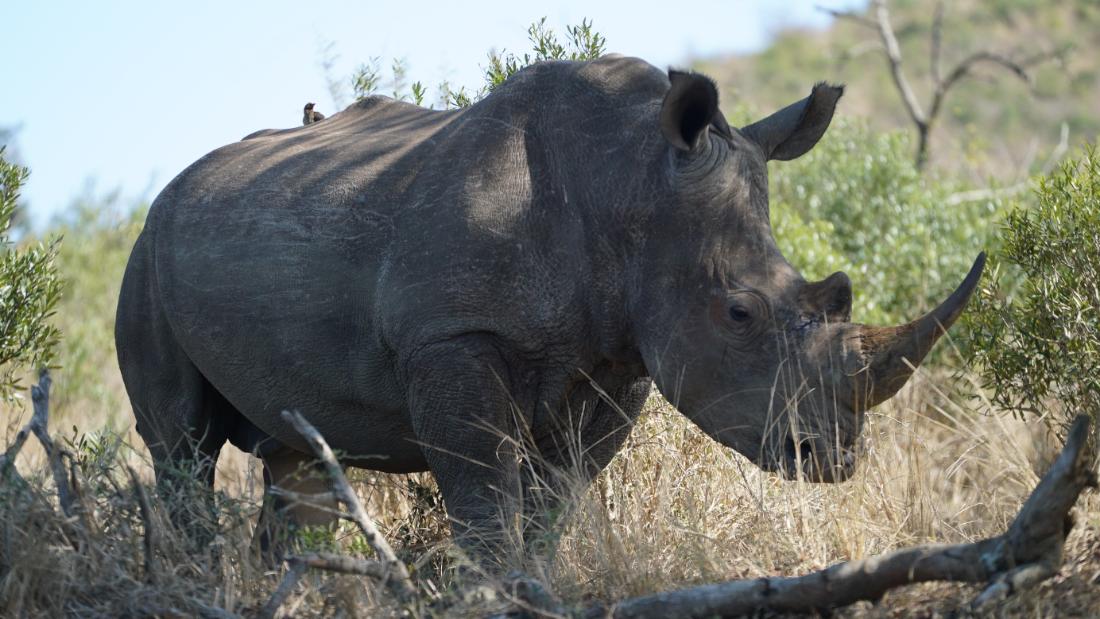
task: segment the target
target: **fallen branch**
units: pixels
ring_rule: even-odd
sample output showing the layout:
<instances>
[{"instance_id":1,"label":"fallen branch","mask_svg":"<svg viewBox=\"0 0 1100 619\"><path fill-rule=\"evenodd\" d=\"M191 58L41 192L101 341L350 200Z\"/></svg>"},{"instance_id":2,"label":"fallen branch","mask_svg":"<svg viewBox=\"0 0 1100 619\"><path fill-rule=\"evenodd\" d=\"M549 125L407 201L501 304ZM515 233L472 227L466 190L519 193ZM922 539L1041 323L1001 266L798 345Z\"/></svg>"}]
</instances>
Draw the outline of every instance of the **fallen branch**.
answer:
<instances>
[{"instance_id":1,"label":"fallen branch","mask_svg":"<svg viewBox=\"0 0 1100 619\"><path fill-rule=\"evenodd\" d=\"M340 517L347 518L349 514L326 506L340 499L335 492L311 493L302 493L285 489L278 486L273 485L268 488L268 492L274 497L285 499L288 503L305 505L315 509L328 512Z\"/></svg>"},{"instance_id":2,"label":"fallen branch","mask_svg":"<svg viewBox=\"0 0 1100 619\"><path fill-rule=\"evenodd\" d=\"M381 580L386 580L388 573L387 566L382 562L328 553L312 553L291 557L289 561L298 561L310 568L355 575L365 576Z\"/></svg>"},{"instance_id":3,"label":"fallen branch","mask_svg":"<svg viewBox=\"0 0 1100 619\"><path fill-rule=\"evenodd\" d=\"M306 571L307 567L302 561L289 560L289 568L284 577L270 598L258 612L257 617L261 619L273 619L277 614L279 610L289 597Z\"/></svg>"},{"instance_id":4,"label":"fallen branch","mask_svg":"<svg viewBox=\"0 0 1100 619\"><path fill-rule=\"evenodd\" d=\"M49 413L49 390L52 382L48 370L43 369L40 373L38 384L31 386L33 410L32 420L30 426L35 435L44 448L57 490L61 510L66 517L71 517L74 513L74 496L71 488L67 470L62 457L68 453L57 446L49 435L48 429Z\"/></svg>"},{"instance_id":5,"label":"fallen branch","mask_svg":"<svg viewBox=\"0 0 1100 619\"><path fill-rule=\"evenodd\" d=\"M593 618L636 619L664 617L704 617L749 614L765 611L784 612L810 612L845 606L861 600L876 600L892 588L927 581L951 581L990 584L971 604L975 609L1055 575L1062 562L1063 548L1071 523L1068 513L1085 487L1097 487L1095 449L1087 446L1089 419L1082 415L1075 420L1061 454L1036 487L1007 531L1003 535L968 544L919 546L861 560L837 564L823 570L798 577L763 578L700 586L628 599L610 606L589 607L584 616Z\"/></svg>"},{"instance_id":6,"label":"fallen branch","mask_svg":"<svg viewBox=\"0 0 1100 619\"><path fill-rule=\"evenodd\" d=\"M342 468L329 446L322 436L299 412L283 411L282 415L307 441L328 472L338 499L345 504L349 512L348 517L357 524L366 539L388 572L385 582L391 587L401 600L408 600L416 595L416 590L412 583L405 565L396 555L368 514L345 476Z\"/></svg>"}]
</instances>

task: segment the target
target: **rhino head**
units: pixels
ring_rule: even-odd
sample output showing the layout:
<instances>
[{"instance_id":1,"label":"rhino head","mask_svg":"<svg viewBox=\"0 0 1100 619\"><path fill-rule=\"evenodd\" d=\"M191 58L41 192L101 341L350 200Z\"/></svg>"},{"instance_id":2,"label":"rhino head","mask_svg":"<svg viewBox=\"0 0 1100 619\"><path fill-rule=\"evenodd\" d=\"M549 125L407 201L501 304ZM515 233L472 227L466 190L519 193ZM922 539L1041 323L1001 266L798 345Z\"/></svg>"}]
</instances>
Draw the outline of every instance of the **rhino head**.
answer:
<instances>
[{"instance_id":1,"label":"rhino head","mask_svg":"<svg viewBox=\"0 0 1100 619\"><path fill-rule=\"evenodd\" d=\"M903 326L876 327L850 322L852 291L848 275L838 272L819 282L807 282L779 251L771 234L766 161L795 159L813 147L828 127L843 88L819 83L808 97L740 130L729 126L719 110L715 84L702 75L670 71L671 86L660 108L660 128L668 145L659 198L630 307L643 362L658 387L674 405L713 438L745 455L764 469L824 482L842 481L853 473L864 411L896 394L937 340L960 314L980 279L985 257L981 254L961 285L938 308Z\"/></svg>"}]
</instances>

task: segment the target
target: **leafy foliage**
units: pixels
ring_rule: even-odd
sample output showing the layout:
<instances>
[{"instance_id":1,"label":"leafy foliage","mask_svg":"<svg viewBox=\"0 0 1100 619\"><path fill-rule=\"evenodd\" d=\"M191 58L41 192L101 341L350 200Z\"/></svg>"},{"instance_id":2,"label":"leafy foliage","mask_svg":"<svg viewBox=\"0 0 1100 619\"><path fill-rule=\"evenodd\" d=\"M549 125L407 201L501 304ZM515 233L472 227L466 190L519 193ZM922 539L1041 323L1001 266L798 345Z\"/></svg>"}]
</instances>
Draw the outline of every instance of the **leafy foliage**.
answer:
<instances>
[{"instance_id":1,"label":"leafy foliage","mask_svg":"<svg viewBox=\"0 0 1100 619\"><path fill-rule=\"evenodd\" d=\"M906 321L939 303L961 280L978 253L994 242L995 225L1005 205L995 199L944 206L945 200L959 188L949 180L922 178L912 162L909 134L899 131L880 133L871 130L865 123L838 118L818 146L796 161L771 166L771 203L774 234L785 256L810 279L819 279L838 269L850 273L855 291L853 316L862 322L893 323Z\"/></svg>"},{"instance_id":2,"label":"leafy foliage","mask_svg":"<svg viewBox=\"0 0 1100 619\"><path fill-rule=\"evenodd\" d=\"M592 28L592 22L585 20L578 26L566 26L568 40L565 46L559 41L555 32L546 26L546 18L542 17L540 21L531 25L528 30L528 37L532 45L533 54L524 53L521 58L509 53L490 53L489 59L490 63L485 73L486 89L483 94L491 91L521 69L537 62L551 60L588 60L600 57L605 51L606 39Z\"/></svg>"},{"instance_id":3,"label":"leafy foliage","mask_svg":"<svg viewBox=\"0 0 1100 619\"><path fill-rule=\"evenodd\" d=\"M566 26L566 40L563 44L555 31L546 25L546 17L528 27L528 37L533 50L520 56L505 51L489 53L488 66L485 70L485 84L472 94L461 88L455 91L447 81L438 86L443 106L450 108L468 107L488 94L514 74L525 67L538 62L550 60L590 60L602 56L606 47L606 39L593 29L592 21L584 20L578 25ZM357 101L377 93L381 87L383 76L380 57L375 57L360 65L351 78L352 91ZM407 86L407 66L402 60L395 60L391 66L392 97L398 100L411 101L417 105L424 105L428 89L419 81Z\"/></svg>"},{"instance_id":4,"label":"leafy foliage","mask_svg":"<svg viewBox=\"0 0 1100 619\"><path fill-rule=\"evenodd\" d=\"M54 322L62 336L57 352L64 371L55 374L53 402L61 410L68 409L105 411L112 416L118 414L126 400L117 366L114 336L114 317L123 273L129 256L146 216L148 206L124 204L116 191L102 195L87 195L77 198L53 227L66 239L55 260L63 278L62 295Z\"/></svg>"},{"instance_id":5,"label":"leafy foliage","mask_svg":"<svg viewBox=\"0 0 1100 619\"><path fill-rule=\"evenodd\" d=\"M1096 413L1100 406L1100 215L1100 151L1088 146L1077 160L1064 163L1061 168L1039 182L1035 207L1017 207L1008 214L1003 227L1003 249L993 257L994 275L990 284L981 291L978 308L970 320L975 349L995 404L1020 415L1055 410L1065 422L1080 412Z\"/></svg>"},{"instance_id":6,"label":"leafy foliage","mask_svg":"<svg viewBox=\"0 0 1100 619\"><path fill-rule=\"evenodd\" d=\"M8 162L4 157L4 149L0 147L0 399L11 400L20 389L19 376L25 367L47 364L52 360L53 351L58 339L58 329L49 322L61 295L61 283L54 263L58 251L59 237L18 248L9 238L9 230L21 187L29 175L27 168Z\"/></svg>"}]
</instances>

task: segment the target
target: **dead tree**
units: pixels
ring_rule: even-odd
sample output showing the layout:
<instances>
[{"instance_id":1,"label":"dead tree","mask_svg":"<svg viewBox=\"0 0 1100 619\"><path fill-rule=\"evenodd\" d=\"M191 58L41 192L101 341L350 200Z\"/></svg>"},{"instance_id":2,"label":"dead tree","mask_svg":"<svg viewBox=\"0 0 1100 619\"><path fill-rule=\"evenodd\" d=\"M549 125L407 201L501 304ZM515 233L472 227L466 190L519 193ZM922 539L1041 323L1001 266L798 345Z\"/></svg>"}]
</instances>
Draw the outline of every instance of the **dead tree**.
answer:
<instances>
[{"instance_id":1,"label":"dead tree","mask_svg":"<svg viewBox=\"0 0 1100 619\"><path fill-rule=\"evenodd\" d=\"M930 134L943 108L943 103L949 91L966 78L973 76L975 67L983 64L998 67L1016 77L1033 89L1034 83L1030 70L1035 66L1050 59L1060 57L1064 50L1045 51L1017 58L1018 53L1003 53L986 49L975 51L961 59L946 72L942 62L944 2L940 0L935 7L930 35L930 49L929 68L932 91L927 110L921 103L912 88L904 70L902 53L891 22L886 0L871 0L869 15L818 7L837 18L849 20L873 30L878 33L880 48L887 60L891 78L909 118L917 130L918 142L915 163L918 170L923 170L928 160Z\"/></svg>"}]
</instances>

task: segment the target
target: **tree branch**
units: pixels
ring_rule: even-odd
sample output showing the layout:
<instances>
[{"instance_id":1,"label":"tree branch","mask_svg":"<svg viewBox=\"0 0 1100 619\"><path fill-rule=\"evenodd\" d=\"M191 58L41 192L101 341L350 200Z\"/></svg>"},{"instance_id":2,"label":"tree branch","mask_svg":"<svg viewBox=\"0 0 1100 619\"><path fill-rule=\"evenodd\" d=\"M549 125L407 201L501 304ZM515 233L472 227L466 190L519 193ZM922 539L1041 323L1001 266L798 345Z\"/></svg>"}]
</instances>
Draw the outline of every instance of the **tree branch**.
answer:
<instances>
[{"instance_id":1,"label":"tree branch","mask_svg":"<svg viewBox=\"0 0 1100 619\"><path fill-rule=\"evenodd\" d=\"M366 511L354 490L348 482L336 457L320 433L299 412L283 411L282 415L310 445L318 459L322 462L330 476L336 495L348 508L350 519L357 524L366 539L380 559L387 567L389 574L386 582L402 600L410 599L416 595L416 590L412 583L405 565L399 560Z\"/></svg>"},{"instance_id":2,"label":"tree branch","mask_svg":"<svg viewBox=\"0 0 1100 619\"><path fill-rule=\"evenodd\" d=\"M919 126L927 125L927 118L911 87L902 70L902 60L900 48L889 19L889 13L884 0L872 0L872 7L877 25L877 29L885 49L890 67L890 74L901 97L908 113L913 122Z\"/></svg>"},{"instance_id":3,"label":"tree branch","mask_svg":"<svg viewBox=\"0 0 1100 619\"><path fill-rule=\"evenodd\" d=\"M289 562L289 568L270 598L258 612L257 617L261 619L273 619L277 614L279 610L289 597L306 571L307 567L305 562L293 560Z\"/></svg>"},{"instance_id":4,"label":"tree branch","mask_svg":"<svg viewBox=\"0 0 1100 619\"><path fill-rule=\"evenodd\" d=\"M1018 194L1028 189L1031 185L1030 179L1026 177L1020 181L1005 187L979 189L955 193L947 197L944 201L945 206L950 206L983 200L1008 197ZM1063 122L1060 129L1060 137L1059 141L1040 170L1039 175L1045 176L1062 160L1069 148L1069 131L1068 124ZM1031 411L1040 415L1042 411ZM1024 168L1031 168L1029 164Z\"/></svg>"},{"instance_id":5,"label":"tree branch","mask_svg":"<svg viewBox=\"0 0 1100 619\"><path fill-rule=\"evenodd\" d=\"M134 494L137 500L144 528L144 567L147 581L152 584L156 584L159 579L159 570L156 558L156 552L160 544L159 530L153 520L153 513L149 498L135 470L127 464L126 469L132 483Z\"/></svg>"},{"instance_id":6,"label":"tree branch","mask_svg":"<svg viewBox=\"0 0 1100 619\"><path fill-rule=\"evenodd\" d=\"M865 27L877 30L877 25L875 21L861 14L849 11L834 9L821 5L815 5L815 9L828 14L837 19L841 19L851 21Z\"/></svg>"},{"instance_id":7,"label":"tree branch","mask_svg":"<svg viewBox=\"0 0 1100 619\"><path fill-rule=\"evenodd\" d=\"M930 73L933 83L937 84L941 83L942 67L942 32L945 7L944 2L940 0L936 5L934 12L931 30L930 61Z\"/></svg>"},{"instance_id":8,"label":"tree branch","mask_svg":"<svg viewBox=\"0 0 1100 619\"><path fill-rule=\"evenodd\" d=\"M63 514L67 517L73 516L73 509L74 499L68 476L68 472L63 461L64 450L56 446L48 432L49 410L49 392L52 382L48 370L43 369L40 373L38 383L31 388L32 395L33 413L30 427L45 450L58 493L59 503Z\"/></svg>"},{"instance_id":9,"label":"tree branch","mask_svg":"<svg viewBox=\"0 0 1100 619\"><path fill-rule=\"evenodd\" d=\"M299 561L310 568L349 574L365 576L384 581L388 573L387 566L382 562L328 553L311 553L292 557L288 560Z\"/></svg>"}]
</instances>

